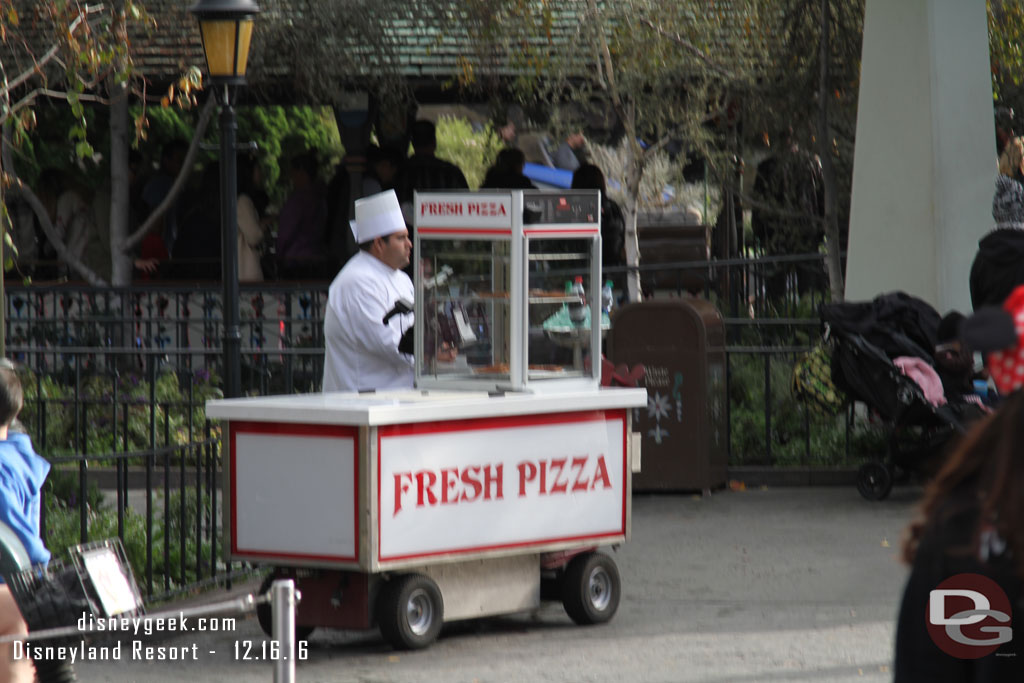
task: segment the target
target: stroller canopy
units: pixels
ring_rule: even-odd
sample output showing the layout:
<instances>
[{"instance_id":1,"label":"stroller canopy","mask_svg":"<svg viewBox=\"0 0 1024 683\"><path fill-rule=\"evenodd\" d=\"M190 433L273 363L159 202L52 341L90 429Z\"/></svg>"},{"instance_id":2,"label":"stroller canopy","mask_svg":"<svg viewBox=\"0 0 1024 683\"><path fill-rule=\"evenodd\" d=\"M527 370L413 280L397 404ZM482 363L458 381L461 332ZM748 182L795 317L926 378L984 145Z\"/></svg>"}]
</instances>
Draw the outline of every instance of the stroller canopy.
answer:
<instances>
[{"instance_id":1,"label":"stroller canopy","mask_svg":"<svg viewBox=\"0 0 1024 683\"><path fill-rule=\"evenodd\" d=\"M821 319L830 326L832 333L844 338L855 336L861 337L881 350L891 359L903 356L915 356L932 363L940 319L938 312L925 301L902 292L895 292L881 295L869 302L847 302L821 305Z\"/></svg>"}]
</instances>

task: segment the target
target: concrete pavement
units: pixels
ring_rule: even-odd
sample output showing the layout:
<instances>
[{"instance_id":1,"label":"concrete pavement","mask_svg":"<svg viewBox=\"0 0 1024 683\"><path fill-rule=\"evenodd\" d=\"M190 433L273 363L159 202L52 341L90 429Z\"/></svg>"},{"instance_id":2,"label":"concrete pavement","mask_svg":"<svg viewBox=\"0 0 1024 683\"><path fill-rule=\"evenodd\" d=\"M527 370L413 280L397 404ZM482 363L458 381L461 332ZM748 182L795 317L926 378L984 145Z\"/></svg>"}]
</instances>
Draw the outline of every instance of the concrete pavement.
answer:
<instances>
[{"instance_id":1,"label":"concrete pavement","mask_svg":"<svg viewBox=\"0 0 1024 683\"><path fill-rule=\"evenodd\" d=\"M648 681L713 683L767 681L890 681L894 619L907 570L897 561L899 540L914 511L921 489L897 488L889 500L877 503L864 502L852 487L780 488L719 492L709 497L639 495L634 498L632 539L613 553L623 580L623 599L617 615L607 626L575 627L558 604L547 604L534 613L450 625L435 645L422 652L396 653L374 632L316 631L309 640L307 661L299 663L297 680L330 682L505 681ZM264 639L254 618L240 619L232 631L184 634L156 644L196 649L198 662L98 661L78 664L80 681L150 682L187 679L195 681L272 681L271 663L237 660L238 644L259 647ZM207 600L222 600L224 592L213 592Z\"/></svg>"}]
</instances>

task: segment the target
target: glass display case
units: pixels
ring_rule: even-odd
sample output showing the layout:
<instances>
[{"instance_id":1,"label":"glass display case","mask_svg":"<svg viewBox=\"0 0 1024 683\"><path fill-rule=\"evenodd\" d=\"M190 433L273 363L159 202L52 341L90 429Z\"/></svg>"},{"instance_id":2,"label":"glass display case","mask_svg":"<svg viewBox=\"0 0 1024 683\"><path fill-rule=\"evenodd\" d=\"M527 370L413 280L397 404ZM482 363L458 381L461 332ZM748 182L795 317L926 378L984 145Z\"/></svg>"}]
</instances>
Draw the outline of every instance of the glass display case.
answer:
<instances>
[{"instance_id":1,"label":"glass display case","mask_svg":"<svg viewBox=\"0 0 1024 683\"><path fill-rule=\"evenodd\" d=\"M415 325L416 386L423 388L535 391L597 387L601 362L591 363L592 350L600 348L602 330L608 329L608 314L601 310L600 192L591 190L565 191L516 190L500 192L416 193L414 209Z\"/></svg>"}]
</instances>

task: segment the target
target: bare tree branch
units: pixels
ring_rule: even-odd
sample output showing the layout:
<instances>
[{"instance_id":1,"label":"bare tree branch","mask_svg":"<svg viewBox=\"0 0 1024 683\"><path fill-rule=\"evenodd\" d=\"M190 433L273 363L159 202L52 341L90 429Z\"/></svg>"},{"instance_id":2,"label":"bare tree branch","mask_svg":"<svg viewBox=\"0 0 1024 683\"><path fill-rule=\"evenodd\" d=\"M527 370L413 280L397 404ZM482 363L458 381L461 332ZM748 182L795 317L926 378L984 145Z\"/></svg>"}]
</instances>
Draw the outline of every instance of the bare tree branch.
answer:
<instances>
[{"instance_id":1,"label":"bare tree branch","mask_svg":"<svg viewBox=\"0 0 1024 683\"><path fill-rule=\"evenodd\" d=\"M735 79L735 75L723 66L715 62L696 46L692 43L684 38L676 32L670 32L654 24L650 19L640 18L639 21L661 36L673 42L701 61L707 67L719 75L729 79Z\"/></svg>"},{"instance_id":2,"label":"bare tree branch","mask_svg":"<svg viewBox=\"0 0 1024 683\"><path fill-rule=\"evenodd\" d=\"M5 102L10 102L10 93L31 79L42 74L42 67L51 61L56 59L57 63L66 68L62 60L58 57L60 49L59 45L54 45L47 50L39 60L33 58L33 68L26 69L12 80L8 81L6 77L6 70L0 66L4 74L3 83L0 87ZM0 124L6 122L10 115L33 101L41 94L52 96L44 87L35 90L20 99L12 106L7 106L0 119ZM68 36L72 36L77 29L84 23L89 15L97 13L103 10L103 5L91 5L82 9L68 27L67 32ZM56 95L67 99L66 93ZM80 97L84 100L88 98L85 96Z\"/></svg>"},{"instance_id":3,"label":"bare tree branch","mask_svg":"<svg viewBox=\"0 0 1024 683\"><path fill-rule=\"evenodd\" d=\"M106 282L71 253L56 231L47 211L35 193L17 177L10 154L9 131L9 123L4 125L2 139L0 143L0 156L7 177L11 182L10 193L25 200L34 212L47 239L54 247L62 260L80 274L92 286L107 286Z\"/></svg>"},{"instance_id":4,"label":"bare tree branch","mask_svg":"<svg viewBox=\"0 0 1024 683\"><path fill-rule=\"evenodd\" d=\"M57 56L59 52L59 46L54 45L39 59L34 61L34 67L26 70L12 81L5 84L5 89L9 91L15 89L38 73L44 65ZM69 36L73 34L88 15L97 13L103 10L103 5L94 5L90 6L86 6L69 26L67 32Z\"/></svg>"},{"instance_id":5,"label":"bare tree branch","mask_svg":"<svg viewBox=\"0 0 1024 683\"><path fill-rule=\"evenodd\" d=\"M622 105L615 79L615 73L610 51L600 20L596 0L588 0L589 12L595 27L595 33L601 60L606 75L602 81L603 86L607 81L606 89L609 93L617 110L621 110Z\"/></svg>"},{"instance_id":6,"label":"bare tree branch","mask_svg":"<svg viewBox=\"0 0 1024 683\"><path fill-rule=\"evenodd\" d=\"M203 107L190 145L180 171L164 200L158 205L140 227L129 237L123 243L120 248L122 252L126 253L134 249L157 224L159 220L173 204L189 175L202 139L215 108L215 96L212 90Z\"/></svg>"},{"instance_id":7,"label":"bare tree branch","mask_svg":"<svg viewBox=\"0 0 1024 683\"><path fill-rule=\"evenodd\" d=\"M62 99L66 101L70 98L67 92L57 91L44 88L38 88L28 93L9 108L7 115L0 117L0 123L5 122L11 113L30 104L39 96L43 96L55 99ZM109 105L109 99L100 96L87 94L80 94L76 96L80 101L87 102L92 102L105 105Z\"/></svg>"}]
</instances>

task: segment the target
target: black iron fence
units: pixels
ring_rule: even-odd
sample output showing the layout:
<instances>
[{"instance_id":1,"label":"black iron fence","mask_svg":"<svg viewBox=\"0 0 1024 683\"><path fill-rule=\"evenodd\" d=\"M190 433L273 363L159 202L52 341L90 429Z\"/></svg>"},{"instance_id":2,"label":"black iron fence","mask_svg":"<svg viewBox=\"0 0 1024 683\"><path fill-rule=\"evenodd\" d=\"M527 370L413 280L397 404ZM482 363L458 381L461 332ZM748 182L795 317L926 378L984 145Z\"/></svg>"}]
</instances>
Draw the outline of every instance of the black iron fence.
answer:
<instances>
[{"instance_id":1,"label":"black iron fence","mask_svg":"<svg viewBox=\"0 0 1024 683\"><path fill-rule=\"evenodd\" d=\"M144 285L100 290L86 286L8 286L5 307L7 354L20 364L27 401L22 420L38 450L55 465L45 495L44 526L51 549L102 537L121 536L148 598L155 601L246 569L222 562L219 425L205 419L205 401L220 395L221 343L221 287L214 285ZM815 416L790 396L788 379L794 359L812 346L819 334L816 308L823 296L819 290L804 291L802 282L822 275L821 256L667 263L640 269L654 296L675 296L694 289L695 273L700 274L700 292L718 304L726 318L729 457L730 465L833 467L850 463L858 434L848 413L831 419ZM241 289L242 335L242 391L248 396L319 391L323 358L323 321L328 282L319 283L243 285ZM680 288L664 286L677 277Z\"/></svg>"},{"instance_id":2,"label":"black iron fence","mask_svg":"<svg viewBox=\"0 0 1024 683\"><path fill-rule=\"evenodd\" d=\"M78 362L86 371L142 371L148 353L156 355L162 363L178 370L219 374L223 333L220 287L214 284L185 286L142 285L124 288L95 289L85 285L8 287L4 310L8 356L45 373L66 373L71 355L83 356ZM328 283L310 285L244 285L240 287L243 359L243 389L248 393L286 393L315 390L320 381L323 343L322 330Z\"/></svg>"}]
</instances>

